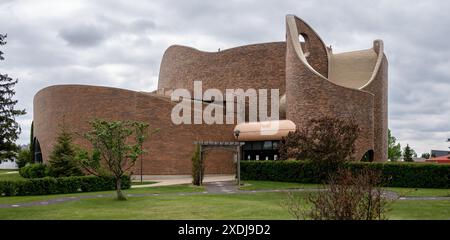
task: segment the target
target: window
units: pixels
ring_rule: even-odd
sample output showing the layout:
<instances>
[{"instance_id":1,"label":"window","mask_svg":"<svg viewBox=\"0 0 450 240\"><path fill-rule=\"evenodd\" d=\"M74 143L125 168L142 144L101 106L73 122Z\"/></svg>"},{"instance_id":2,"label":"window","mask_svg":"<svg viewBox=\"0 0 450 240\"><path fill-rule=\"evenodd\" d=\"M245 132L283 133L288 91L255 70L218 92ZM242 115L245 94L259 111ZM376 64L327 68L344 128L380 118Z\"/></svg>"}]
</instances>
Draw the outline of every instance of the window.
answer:
<instances>
[{"instance_id":1,"label":"window","mask_svg":"<svg viewBox=\"0 0 450 240\"><path fill-rule=\"evenodd\" d=\"M272 141L265 141L263 145L263 149L266 150L272 150Z\"/></svg>"},{"instance_id":2,"label":"window","mask_svg":"<svg viewBox=\"0 0 450 240\"><path fill-rule=\"evenodd\" d=\"M253 148L251 149L256 150L262 150L262 142L253 142Z\"/></svg>"},{"instance_id":3,"label":"window","mask_svg":"<svg viewBox=\"0 0 450 240\"><path fill-rule=\"evenodd\" d=\"M274 141L273 144L273 149L278 149L279 147L279 142L278 141Z\"/></svg>"}]
</instances>

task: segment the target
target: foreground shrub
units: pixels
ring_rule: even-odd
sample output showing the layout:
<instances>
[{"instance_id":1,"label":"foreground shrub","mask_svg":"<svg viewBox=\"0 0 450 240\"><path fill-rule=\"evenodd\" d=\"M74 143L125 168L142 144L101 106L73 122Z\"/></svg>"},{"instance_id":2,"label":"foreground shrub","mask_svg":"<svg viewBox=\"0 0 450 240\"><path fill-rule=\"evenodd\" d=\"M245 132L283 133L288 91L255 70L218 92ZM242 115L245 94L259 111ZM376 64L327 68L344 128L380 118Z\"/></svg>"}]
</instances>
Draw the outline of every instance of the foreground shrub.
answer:
<instances>
[{"instance_id":1,"label":"foreground shrub","mask_svg":"<svg viewBox=\"0 0 450 240\"><path fill-rule=\"evenodd\" d=\"M361 171L365 169L379 170L383 179L384 186L389 187L429 188L450 188L450 165L421 163L376 163L348 162L341 166L355 172ZM241 178L244 180L257 180L289 182L312 183L323 183L326 179L321 173L322 170L310 161L241 161Z\"/></svg>"},{"instance_id":2,"label":"foreground shrub","mask_svg":"<svg viewBox=\"0 0 450 240\"><path fill-rule=\"evenodd\" d=\"M388 200L384 197L384 193L381 187L382 183L381 175L378 171L366 169L358 173L354 173L347 169L340 169L330 176L323 190L316 193L311 193L305 201L311 205L310 209L303 207L301 203L294 198L292 194L288 194L287 208L289 213L298 219L329 220L384 220L387 209Z\"/></svg>"},{"instance_id":3,"label":"foreground shrub","mask_svg":"<svg viewBox=\"0 0 450 240\"><path fill-rule=\"evenodd\" d=\"M27 178L42 178L48 176L48 173L49 171L47 166L43 164L37 163L33 164L31 164L21 168L19 171L19 173L22 177Z\"/></svg>"},{"instance_id":4,"label":"foreground shrub","mask_svg":"<svg viewBox=\"0 0 450 240\"><path fill-rule=\"evenodd\" d=\"M116 186L114 177L80 176L82 177L66 177L56 178L50 177L40 178L36 178L20 181L0 181L0 196L21 196L40 195L59 194L85 192L115 190ZM122 179L122 188L127 189L131 187L131 180L129 176L124 176Z\"/></svg>"}]
</instances>

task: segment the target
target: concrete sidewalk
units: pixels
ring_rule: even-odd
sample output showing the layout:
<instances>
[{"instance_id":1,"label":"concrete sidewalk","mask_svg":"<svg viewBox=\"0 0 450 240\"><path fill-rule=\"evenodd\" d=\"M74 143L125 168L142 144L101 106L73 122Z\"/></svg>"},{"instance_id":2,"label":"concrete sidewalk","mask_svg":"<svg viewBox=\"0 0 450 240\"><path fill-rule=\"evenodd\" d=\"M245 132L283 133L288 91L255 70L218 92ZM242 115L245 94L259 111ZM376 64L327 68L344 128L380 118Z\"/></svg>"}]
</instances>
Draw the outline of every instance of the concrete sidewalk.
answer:
<instances>
[{"instance_id":1,"label":"concrete sidewalk","mask_svg":"<svg viewBox=\"0 0 450 240\"><path fill-rule=\"evenodd\" d=\"M144 175L143 178L144 181L158 182L153 184L139 185L133 185L132 188L152 187L163 186L183 184L190 184L192 181L192 177L189 175ZM203 182L205 183L210 182L216 182L231 181L235 180L235 175L213 174L205 175ZM140 182L140 175L133 175L132 178L133 182Z\"/></svg>"}]
</instances>

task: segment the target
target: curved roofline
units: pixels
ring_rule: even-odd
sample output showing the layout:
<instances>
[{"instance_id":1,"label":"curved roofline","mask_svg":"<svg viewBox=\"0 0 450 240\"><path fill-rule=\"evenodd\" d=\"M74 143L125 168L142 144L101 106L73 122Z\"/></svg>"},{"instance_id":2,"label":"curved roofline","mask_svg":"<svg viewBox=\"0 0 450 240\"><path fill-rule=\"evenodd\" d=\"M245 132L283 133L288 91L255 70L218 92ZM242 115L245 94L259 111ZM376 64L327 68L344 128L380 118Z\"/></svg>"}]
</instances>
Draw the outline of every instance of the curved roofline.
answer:
<instances>
[{"instance_id":1,"label":"curved roofline","mask_svg":"<svg viewBox=\"0 0 450 240\"><path fill-rule=\"evenodd\" d=\"M362 90L363 89L372 83L375 79L378 73L382 63L384 55L384 44L382 40L378 39L374 41L372 50L373 49L377 54L377 60L372 73L371 77L368 82L358 89Z\"/></svg>"},{"instance_id":2,"label":"curved roofline","mask_svg":"<svg viewBox=\"0 0 450 240\"><path fill-rule=\"evenodd\" d=\"M274 44L287 43L284 41L276 41L274 42L256 43L238 46L230 48L225 49L221 49L219 53L219 51L213 51L215 52L210 51L206 51L200 50L196 48L188 46L182 45L177 44L169 46L166 50L167 51L172 48L179 47L194 50L198 52L209 54L219 54L225 52L230 51L241 48L245 48L254 46L265 45Z\"/></svg>"},{"instance_id":3,"label":"curved roofline","mask_svg":"<svg viewBox=\"0 0 450 240\"><path fill-rule=\"evenodd\" d=\"M95 85L81 84L59 84L57 85L52 85L45 87L41 89L34 95L35 97L39 95L41 93L45 91L51 90L53 88L75 87L97 88L109 89L135 93L147 95L147 93L152 93L150 92L137 91L128 89L114 87L104 86Z\"/></svg>"},{"instance_id":4,"label":"curved roofline","mask_svg":"<svg viewBox=\"0 0 450 240\"><path fill-rule=\"evenodd\" d=\"M373 96L374 96L374 94L370 92L361 89L345 87L346 86L339 85L331 81L330 80L329 78L325 77L314 69L307 61L302 49L299 41L296 41L297 37L293 37L293 36L297 36L299 35L296 22L296 18L303 22L304 24L310 28L310 30L314 32L320 40L323 44L323 42L319 35L303 20L294 15L290 14L286 16L286 19L288 30L286 34L288 34L291 36L289 38L299 59L311 72L319 77L323 80L327 81L328 83L340 88L348 89L353 91L357 91L367 93ZM330 58L328 50L326 50L328 58ZM326 48L325 44L324 47ZM330 65L329 62L328 65Z\"/></svg>"}]
</instances>

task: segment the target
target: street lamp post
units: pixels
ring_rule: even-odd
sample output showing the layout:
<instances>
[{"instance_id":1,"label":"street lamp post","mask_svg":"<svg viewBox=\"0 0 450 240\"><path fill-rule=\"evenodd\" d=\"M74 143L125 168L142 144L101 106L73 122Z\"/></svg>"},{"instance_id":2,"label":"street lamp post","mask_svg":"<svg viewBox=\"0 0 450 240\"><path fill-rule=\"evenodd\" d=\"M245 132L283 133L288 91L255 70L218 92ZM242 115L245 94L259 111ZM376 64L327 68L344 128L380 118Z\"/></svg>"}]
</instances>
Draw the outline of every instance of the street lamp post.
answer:
<instances>
[{"instance_id":1,"label":"street lamp post","mask_svg":"<svg viewBox=\"0 0 450 240\"><path fill-rule=\"evenodd\" d=\"M239 136L240 132L241 131L237 130L233 132L235 133L234 134L238 142L237 151L237 185L240 186L241 179L240 176L240 147Z\"/></svg>"}]
</instances>

